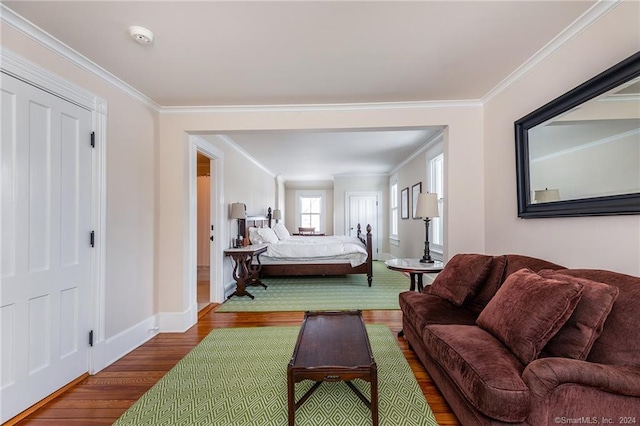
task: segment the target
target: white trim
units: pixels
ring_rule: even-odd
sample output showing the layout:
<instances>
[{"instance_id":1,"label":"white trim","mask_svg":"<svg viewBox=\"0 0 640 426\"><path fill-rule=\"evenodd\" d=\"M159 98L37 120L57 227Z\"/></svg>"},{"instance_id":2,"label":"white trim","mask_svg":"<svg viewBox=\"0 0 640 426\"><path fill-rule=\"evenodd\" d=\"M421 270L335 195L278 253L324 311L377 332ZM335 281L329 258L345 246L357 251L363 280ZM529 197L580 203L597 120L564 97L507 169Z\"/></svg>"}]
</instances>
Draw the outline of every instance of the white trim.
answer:
<instances>
[{"instance_id":1,"label":"white trim","mask_svg":"<svg viewBox=\"0 0 640 426\"><path fill-rule=\"evenodd\" d=\"M93 151L92 178L91 222L92 228L96 233L95 246L91 253L91 278L89 302L91 306L90 310L89 329L94 329L94 347L89 350L88 373L94 374L106 366L106 347L103 343L106 335L105 294L106 270L106 234L107 230L106 217L107 194L106 179L107 158L106 154L107 136L107 101L67 80L66 80L13 52L0 46L0 70L25 82L86 109L92 112L92 129L95 133L96 147ZM7 9L0 5L3 14Z\"/></svg>"},{"instance_id":2,"label":"white trim","mask_svg":"<svg viewBox=\"0 0 640 426\"><path fill-rule=\"evenodd\" d=\"M266 112L314 112L337 111L353 111L401 109L449 108L464 108L469 107L473 108L482 106L481 100L439 100L435 101L413 101L358 103L326 104L294 104L272 105L237 105L215 106L166 106L160 107L159 113L182 114L201 114L224 113L243 113Z\"/></svg>"},{"instance_id":3,"label":"white trim","mask_svg":"<svg viewBox=\"0 0 640 426\"><path fill-rule=\"evenodd\" d=\"M295 228L297 233L297 228L301 226L301 209L300 200L301 196L308 197L312 197L316 196L321 197L320 226L316 232L325 232L326 228L327 215L326 211L327 195L327 191L324 189L299 189L294 191L295 203Z\"/></svg>"},{"instance_id":4,"label":"white trim","mask_svg":"<svg viewBox=\"0 0 640 426\"><path fill-rule=\"evenodd\" d=\"M188 139L188 185L187 192L189 196L188 231L187 254L184 267L187 276L184 293L187 306L196 305L195 313L197 313L197 155L198 151L206 155L216 164L212 174L211 197L215 202L214 223L212 251L210 272L212 293L211 298L213 302L220 303L224 301L223 268L223 252L225 248L224 242L229 239L223 233L226 228L224 219L226 216L223 211L224 189L224 153L209 141L200 136L190 135ZM197 321L197 315L192 318L194 325Z\"/></svg>"},{"instance_id":5,"label":"white trim","mask_svg":"<svg viewBox=\"0 0 640 426\"><path fill-rule=\"evenodd\" d=\"M107 339L104 344L106 357L106 366L111 364L154 337L158 334L157 319L154 315L123 331L114 336Z\"/></svg>"},{"instance_id":6,"label":"white trim","mask_svg":"<svg viewBox=\"0 0 640 426\"><path fill-rule=\"evenodd\" d=\"M161 333L176 332L185 332L197 322L197 303L190 305L190 307L182 312L162 312L157 315L159 332Z\"/></svg>"},{"instance_id":7,"label":"white trim","mask_svg":"<svg viewBox=\"0 0 640 426\"><path fill-rule=\"evenodd\" d=\"M275 178L277 175L271 171L265 166L257 160L246 151L234 142L229 136L225 135L215 135L218 136L239 152L242 155L256 166L264 171L268 174Z\"/></svg>"},{"instance_id":8,"label":"white trim","mask_svg":"<svg viewBox=\"0 0 640 426\"><path fill-rule=\"evenodd\" d=\"M507 90L515 84L547 58L552 55L612 10L622 3L622 0L600 0L585 12L561 32L509 75L480 99L480 104L485 105Z\"/></svg>"},{"instance_id":9,"label":"white trim","mask_svg":"<svg viewBox=\"0 0 640 426\"><path fill-rule=\"evenodd\" d=\"M40 28L12 10L3 4L0 4L0 21L5 24L17 30L53 52L61 56L80 68L92 74L115 87L145 105L158 111L160 110L161 106L139 91L97 64Z\"/></svg>"},{"instance_id":10,"label":"white trim","mask_svg":"<svg viewBox=\"0 0 640 426\"><path fill-rule=\"evenodd\" d=\"M388 175L392 175L397 173L405 166L413 160L436 144L443 141L444 129L427 140L426 143L417 150L401 163L392 170Z\"/></svg>"},{"instance_id":11,"label":"white trim","mask_svg":"<svg viewBox=\"0 0 640 426\"><path fill-rule=\"evenodd\" d=\"M372 260L378 260L378 256L381 238L382 238L382 227L383 209L382 202L383 196L382 191L345 191L345 199L344 203L345 207L344 230L344 235L350 235L348 227L350 215L350 196L373 196L376 200L376 223L372 225L375 237L372 248ZM366 235L366 224L361 224L362 228L361 231Z\"/></svg>"},{"instance_id":12,"label":"white trim","mask_svg":"<svg viewBox=\"0 0 640 426\"><path fill-rule=\"evenodd\" d=\"M636 134L640 134L640 129L635 129L607 137L599 139L594 141L569 148L539 157L531 159L531 163L534 163L565 155L583 150L608 143L613 142L619 139L632 136Z\"/></svg>"}]
</instances>

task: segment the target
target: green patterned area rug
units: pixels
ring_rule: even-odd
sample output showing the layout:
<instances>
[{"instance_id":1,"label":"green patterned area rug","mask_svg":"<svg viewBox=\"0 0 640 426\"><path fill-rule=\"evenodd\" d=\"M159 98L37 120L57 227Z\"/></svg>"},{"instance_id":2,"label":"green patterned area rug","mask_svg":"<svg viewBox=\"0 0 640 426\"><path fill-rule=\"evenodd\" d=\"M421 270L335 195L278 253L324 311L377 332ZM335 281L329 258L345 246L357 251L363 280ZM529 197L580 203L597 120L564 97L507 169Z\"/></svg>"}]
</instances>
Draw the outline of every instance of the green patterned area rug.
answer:
<instances>
[{"instance_id":1,"label":"green patterned area rug","mask_svg":"<svg viewBox=\"0 0 640 426\"><path fill-rule=\"evenodd\" d=\"M138 426L153 425L278 426L287 425L287 400L286 367L290 360L300 327L262 327L250 328L215 329L139 400L115 422L116 426ZM368 325L367 328L378 369L379 403L379 426L435 426L437 423L408 364L389 329L382 325ZM359 426L371 424L371 412L343 382L322 384L317 390L296 412L296 425L339 426ZM307 380L296 384L296 398L300 398L313 383ZM369 383L359 380L352 381L367 397L370 393Z\"/></svg>"},{"instance_id":2,"label":"green patterned area rug","mask_svg":"<svg viewBox=\"0 0 640 426\"><path fill-rule=\"evenodd\" d=\"M400 272L388 270L383 261L373 261L373 278L372 287L368 287L366 275L351 275L316 277L285 277L267 278L261 279L269 288L251 287L247 289L256 298L252 300L248 297L232 297L215 311L220 312L264 312L287 311L326 310L382 310L399 309L398 294L409 289L410 282L408 277ZM425 282L429 283L430 277L425 274Z\"/></svg>"}]
</instances>

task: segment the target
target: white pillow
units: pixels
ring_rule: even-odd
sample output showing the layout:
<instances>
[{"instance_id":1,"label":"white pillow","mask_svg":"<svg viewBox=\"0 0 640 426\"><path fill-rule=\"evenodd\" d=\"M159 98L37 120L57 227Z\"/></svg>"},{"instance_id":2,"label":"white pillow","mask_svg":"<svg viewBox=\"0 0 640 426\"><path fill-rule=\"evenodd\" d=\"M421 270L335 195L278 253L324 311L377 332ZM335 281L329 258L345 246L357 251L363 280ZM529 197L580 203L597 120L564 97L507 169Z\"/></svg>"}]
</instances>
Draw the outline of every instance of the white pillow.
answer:
<instances>
[{"instance_id":1,"label":"white pillow","mask_svg":"<svg viewBox=\"0 0 640 426\"><path fill-rule=\"evenodd\" d=\"M264 243L277 243L279 240L273 229L269 228L258 228L258 234L262 239Z\"/></svg>"},{"instance_id":2,"label":"white pillow","mask_svg":"<svg viewBox=\"0 0 640 426\"><path fill-rule=\"evenodd\" d=\"M290 234L286 227L282 224L281 223L277 223L273 228L274 231L277 236L280 240L284 240L290 237Z\"/></svg>"},{"instance_id":3,"label":"white pillow","mask_svg":"<svg viewBox=\"0 0 640 426\"><path fill-rule=\"evenodd\" d=\"M250 243L256 245L261 244L264 242L261 236L259 235L258 228L254 227L250 227L249 230L249 235Z\"/></svg>"}]
</instances>

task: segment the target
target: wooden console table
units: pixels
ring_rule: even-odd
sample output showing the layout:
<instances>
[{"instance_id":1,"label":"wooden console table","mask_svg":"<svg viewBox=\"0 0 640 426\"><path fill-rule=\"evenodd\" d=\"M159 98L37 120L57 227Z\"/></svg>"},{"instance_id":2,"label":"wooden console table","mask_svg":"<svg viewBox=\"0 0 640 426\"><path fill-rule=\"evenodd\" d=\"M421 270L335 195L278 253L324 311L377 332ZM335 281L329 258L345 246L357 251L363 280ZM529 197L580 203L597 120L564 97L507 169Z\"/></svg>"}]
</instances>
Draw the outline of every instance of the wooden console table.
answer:
<instances>
[{"instance_id":1,"label":"wooden console table","mask_svg":"<svg viewBox=\"0 0 640 426\"><path fill-rule=\"evenodd\" d=\"M253 295L246 291L246 286L263 286L266 290L267 286L259 280L260 271L262 266L260 262L259 256L267 250L267 246L259 246L249 245L244 247L228 249L224 251L225 256L231 257L234 262L233 277L236 282L236 290L228 298L235 296L248 296L252 299L254 299ZM253 261L255 257L256 262Z\"/></svg>"}]
</instances>

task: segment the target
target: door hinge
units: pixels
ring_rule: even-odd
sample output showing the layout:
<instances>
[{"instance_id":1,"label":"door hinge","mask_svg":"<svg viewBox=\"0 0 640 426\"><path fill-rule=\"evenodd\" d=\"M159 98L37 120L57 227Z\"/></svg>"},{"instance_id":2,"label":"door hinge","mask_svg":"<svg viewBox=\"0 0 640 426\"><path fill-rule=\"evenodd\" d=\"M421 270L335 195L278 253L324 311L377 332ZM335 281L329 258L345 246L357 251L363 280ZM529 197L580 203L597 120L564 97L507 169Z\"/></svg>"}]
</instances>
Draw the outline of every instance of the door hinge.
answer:
<instances>
[{"instance_id":1,"label":"door hinge","mask_svg":"<svg viewBox=\"0 0 640 426\"><path fill-rule=\"evenodd\" d=\"M93 331L92 329L89 333L89 346L92 347L93 347Z\"/></svg>"},{"instance_id":2,"label":"door hinge","mask_svg":"<svg viewBox=\"0 0 640 426\"><path fill-rule=\"evenodd\" d=\"M94 247L95 243L95 231L91 231L90 236L90 246L93 247Z\"/></svg>"},{"instance_id":3,"label":"door hinge","mask_svg":"<svg viewBox=\"0 0 640 426\"><path fill-rule=\"evenodd\" d=\"M90 143L92 148L95 148L95 132L91 132Z\"/></svg>"}]
</instances>

